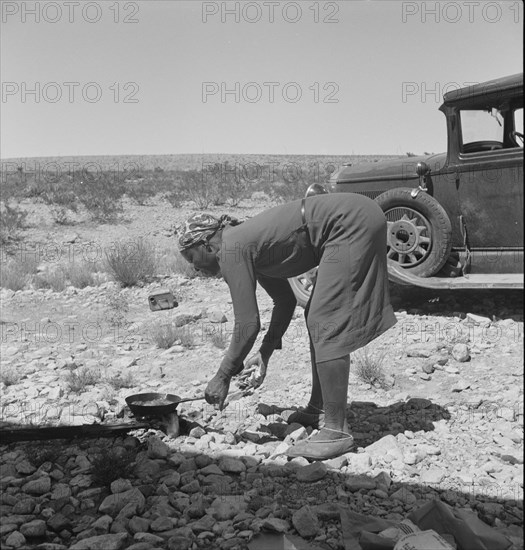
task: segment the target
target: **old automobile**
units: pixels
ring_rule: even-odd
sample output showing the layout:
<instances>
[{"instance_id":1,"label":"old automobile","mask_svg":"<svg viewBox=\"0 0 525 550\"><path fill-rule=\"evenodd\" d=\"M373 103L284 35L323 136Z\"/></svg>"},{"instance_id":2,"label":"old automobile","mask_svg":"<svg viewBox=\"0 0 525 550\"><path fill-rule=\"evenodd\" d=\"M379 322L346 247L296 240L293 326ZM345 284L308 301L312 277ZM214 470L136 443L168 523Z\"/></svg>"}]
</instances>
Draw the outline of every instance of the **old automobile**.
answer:
<instances>
[{"instance_id":1,"label":"old automobile","mask_svg":"<svg viewBox=\"0 0 525 550\"><path fill-rule=\"evenodd\" d=\"M381 206L387 219L387 253L390 279L394 282L430 288L523 288L523 77L522 73L450 91L444 95L440 110L445 115L447 131L447 150L443 153L355 165L345 165L332 175L329 185L329 192L350 192L363 194L376 200ZM290 280L299 302L304 305L308 299L315 274L311 272ZM309 193L320 192L318 187Z\"/></svg>"}]
</instances>

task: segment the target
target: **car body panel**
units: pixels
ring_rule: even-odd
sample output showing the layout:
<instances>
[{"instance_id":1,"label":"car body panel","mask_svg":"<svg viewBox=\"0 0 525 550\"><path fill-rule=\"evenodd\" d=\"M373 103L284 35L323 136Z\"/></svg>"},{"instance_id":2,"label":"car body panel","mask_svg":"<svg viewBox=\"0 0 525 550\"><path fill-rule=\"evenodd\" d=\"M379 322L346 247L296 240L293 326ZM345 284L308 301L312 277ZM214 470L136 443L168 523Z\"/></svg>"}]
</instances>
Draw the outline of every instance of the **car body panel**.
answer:
<instances>
[{"instance_id":1,"label":"car body panel","mask_svg":"<svg viewBox=\"0 0 525 550\"><path fill-rule=\"evenodd\" d=\"M523 274L523 146L516 136L516 110L523 108L523 74L521 73L447 92L440 109L446 117L447 133L447 151L439 154L403 158L352 166L345 166L331 176L330 187L332 192L355 192L375 198L385 191L401 187L411 187L415 189L422 183L416 172L417 163L425 162L431 170L425 178L426 192L441 204L449 217L452 227L452 250L461 261L463 274ZM501 141L462 141L470 129L462 125L463 115L468 127L468 116L474 116L479 111L486 118L495 118L501 128Z\"/></svg>"}]
</instances>

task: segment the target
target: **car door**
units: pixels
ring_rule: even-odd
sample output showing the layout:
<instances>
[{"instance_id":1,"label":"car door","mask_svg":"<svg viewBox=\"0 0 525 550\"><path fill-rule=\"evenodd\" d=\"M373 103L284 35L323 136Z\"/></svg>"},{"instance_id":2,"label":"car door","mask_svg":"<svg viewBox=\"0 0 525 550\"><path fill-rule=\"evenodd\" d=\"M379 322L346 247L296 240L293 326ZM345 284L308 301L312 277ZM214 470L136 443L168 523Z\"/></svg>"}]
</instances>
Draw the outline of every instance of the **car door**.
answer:
<instances>
[{"instance_id":1,"label":"car door","mask_svg":"<svg viewBox=\"0 0 525 550\"><path fill-rule=\"evenodd\" d=\"M472 260L479 265L491 263L488 270L486 264L482 270L496 273L519 271L516 259L520 256L523 249L523 148L516 141L509 143L505 136L507 125L501 116L492 133L477 132L479 128L469 135L468 120L474 114L462 112L461 122L463 143L456 167L458 196L463 225L466 231L468 245L474 255ZM499 115L484 113L496 119Z\"/></svg>"}]
</instances>

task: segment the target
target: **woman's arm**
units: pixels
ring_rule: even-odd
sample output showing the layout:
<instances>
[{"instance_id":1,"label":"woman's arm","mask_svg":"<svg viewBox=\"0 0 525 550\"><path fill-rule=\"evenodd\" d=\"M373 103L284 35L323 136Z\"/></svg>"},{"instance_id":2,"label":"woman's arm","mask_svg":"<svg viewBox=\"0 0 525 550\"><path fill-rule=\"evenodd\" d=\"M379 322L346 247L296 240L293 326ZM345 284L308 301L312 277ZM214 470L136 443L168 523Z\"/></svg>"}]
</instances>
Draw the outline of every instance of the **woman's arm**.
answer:
<instances>
[{"instance_id":1,"label":"woman's arm","mask_svg":"<svg viewBox=\"0 0 525 550\"><path fill-rule=\"evenodd\" d=\"M206 400L210 403L216 405L222 410L228 393L231 378L242 371L244 367L243 361L252 348L260 329L259 313L256 298L256 279L252 262L243 257L224 259L226 260L220 263L222 274L229 287L234 311L234 330L229 347L221 362L218 372L209 382L205 391Z\"/></svg>"},{"instance_id":2,"label":"woman's arm","mask_svg":"<svg viewBox=\"0 0 525 550\"><path fill-rule=\"evenodd\" d=\"M234 328L229 347L221 363L220 371L231 378L242 371L244 360L252 348L260 329L259 311L256 299L256 278L252 262L248 259L240 258L236 261L226 261L221 264L221 272L229 287L234 313Z\"/></svg>"}]
</instances>

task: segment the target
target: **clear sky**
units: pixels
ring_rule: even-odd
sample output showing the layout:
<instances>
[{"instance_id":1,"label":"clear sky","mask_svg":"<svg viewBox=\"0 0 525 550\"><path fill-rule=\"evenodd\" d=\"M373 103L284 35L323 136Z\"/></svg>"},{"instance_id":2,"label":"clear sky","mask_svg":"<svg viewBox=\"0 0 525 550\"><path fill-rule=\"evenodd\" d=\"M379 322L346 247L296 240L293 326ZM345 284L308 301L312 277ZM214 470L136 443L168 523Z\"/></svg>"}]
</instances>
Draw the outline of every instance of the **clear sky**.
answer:
<instances>
[{"instance_id":1,"label":"clear sky","mask_svg":"<svg viewBox=\"0 0 525 550\"><path fill-rule=\"evenodd\" d=\"M445 90L522 71L523 2L519 1L438 2L358 1L242 2L160 1L113 1L29 2L0 0L2 11L1 34L1 70L2 88L0 133L2 158L34 156L202 153L338 154L396 154L445 151L445 117L437 110Z\"/></svg>"}]
</instances>

